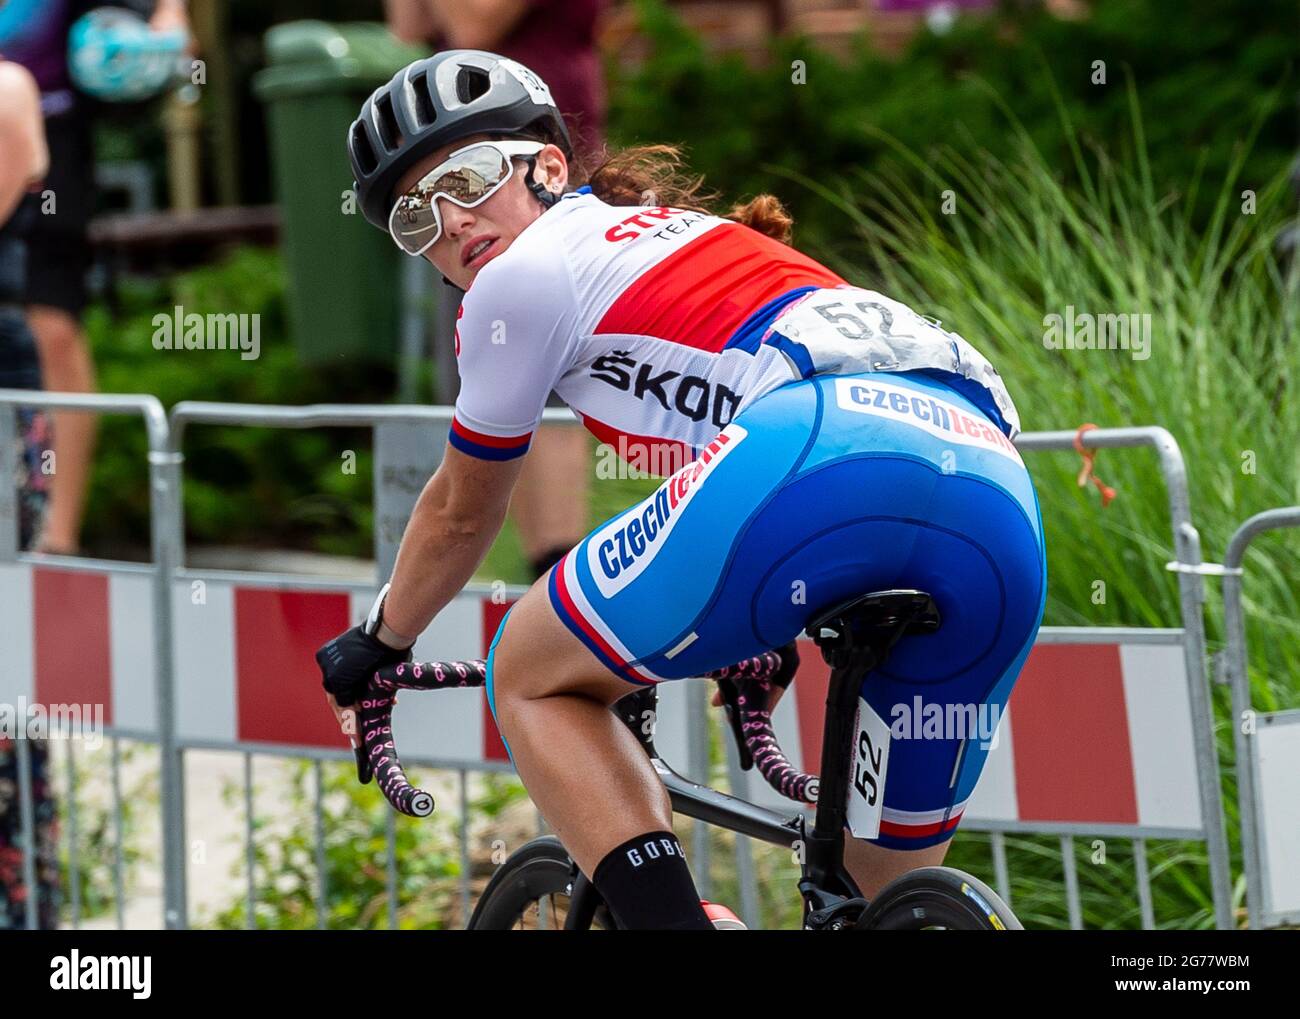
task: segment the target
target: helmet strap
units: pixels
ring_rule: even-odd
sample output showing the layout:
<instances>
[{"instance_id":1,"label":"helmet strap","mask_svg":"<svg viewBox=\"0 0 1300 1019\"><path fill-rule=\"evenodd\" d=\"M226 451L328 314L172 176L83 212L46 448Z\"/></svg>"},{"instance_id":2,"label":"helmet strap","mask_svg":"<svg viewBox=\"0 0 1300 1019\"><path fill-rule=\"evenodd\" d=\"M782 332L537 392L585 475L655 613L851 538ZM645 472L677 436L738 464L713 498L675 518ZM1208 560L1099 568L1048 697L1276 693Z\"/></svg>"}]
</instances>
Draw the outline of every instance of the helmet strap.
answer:
<instances>
[{"instance_id":1,"label":"helmet strap","mask_svg":"<svg viewBox=\"0 0 1300 1019\"><path fill-rule=\"evenodd\" d=\"M526 182L529 189L542 205L544 210L550 208L558 202L561 196L549 190L543 185L534 179L534 172L536 164L537 154L524 158L526 169Z\"/></svg>"}]
</instances>

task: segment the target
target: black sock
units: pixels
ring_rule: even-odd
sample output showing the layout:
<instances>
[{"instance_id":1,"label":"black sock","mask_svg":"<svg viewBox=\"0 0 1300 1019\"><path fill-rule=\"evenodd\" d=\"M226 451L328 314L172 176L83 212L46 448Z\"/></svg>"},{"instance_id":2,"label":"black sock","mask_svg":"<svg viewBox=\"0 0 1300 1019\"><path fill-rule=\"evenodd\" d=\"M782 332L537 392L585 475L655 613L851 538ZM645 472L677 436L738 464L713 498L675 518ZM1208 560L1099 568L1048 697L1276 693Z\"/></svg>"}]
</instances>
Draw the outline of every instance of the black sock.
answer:
<instances>
[{"instance_id":1,"label":"black sock","mask_svg":"<svg viewBox=\"0 0 1300 1019\"><path fill-rule=\"evenodd\" d=\"M703 910L680 843L671 831L657 830L629 839L608 853L596 867L592 881L621 926L626 929L715 929Z\"/></svg>"}]
</instances>

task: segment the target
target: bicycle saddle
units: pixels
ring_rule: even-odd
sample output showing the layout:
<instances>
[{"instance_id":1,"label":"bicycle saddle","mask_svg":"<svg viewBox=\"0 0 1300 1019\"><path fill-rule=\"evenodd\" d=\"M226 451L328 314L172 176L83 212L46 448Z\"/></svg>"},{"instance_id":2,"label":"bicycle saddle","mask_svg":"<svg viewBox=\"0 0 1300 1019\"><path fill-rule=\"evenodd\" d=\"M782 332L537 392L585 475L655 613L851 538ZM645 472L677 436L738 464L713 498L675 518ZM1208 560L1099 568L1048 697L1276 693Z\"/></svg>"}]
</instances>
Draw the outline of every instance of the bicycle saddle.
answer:
<instances>
[{"instance_id":1,"label":"bicycle saddle","mask_svg":"<svg viewBox=\"0 0 1300 1019\"><path fill-rule=\"evenodd\" d=\"M895 589L868 593L846 600L818 614L806 625L805 632L816 644L831 667L843 666L856 653L868 651L877 662L881 662L895 642L904 635L934 632L941 624L940 614L929 592L910 589Z\"/></svg>"}]
</instances>

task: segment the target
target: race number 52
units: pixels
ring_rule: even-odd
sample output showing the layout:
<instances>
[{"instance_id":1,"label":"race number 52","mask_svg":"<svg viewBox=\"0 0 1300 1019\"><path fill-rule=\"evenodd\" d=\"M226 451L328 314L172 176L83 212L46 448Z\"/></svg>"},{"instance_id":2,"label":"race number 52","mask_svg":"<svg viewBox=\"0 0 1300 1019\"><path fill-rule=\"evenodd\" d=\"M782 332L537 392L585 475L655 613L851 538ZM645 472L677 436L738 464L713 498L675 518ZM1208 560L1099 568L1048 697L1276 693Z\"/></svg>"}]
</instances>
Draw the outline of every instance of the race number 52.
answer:
<instances>
[{"instance_id":1,"label":"race number 52","mask_svg":"<svg viewBox=\"0 0 1300 1019\"><path fill-rule=\"evenodd\" d=\"M851 833L856 838L872 839L878 837L882 813L890 737L890 729L866 700L860 697L859 702L848 782L847 817Z\"/></svg>"}]
</instances>

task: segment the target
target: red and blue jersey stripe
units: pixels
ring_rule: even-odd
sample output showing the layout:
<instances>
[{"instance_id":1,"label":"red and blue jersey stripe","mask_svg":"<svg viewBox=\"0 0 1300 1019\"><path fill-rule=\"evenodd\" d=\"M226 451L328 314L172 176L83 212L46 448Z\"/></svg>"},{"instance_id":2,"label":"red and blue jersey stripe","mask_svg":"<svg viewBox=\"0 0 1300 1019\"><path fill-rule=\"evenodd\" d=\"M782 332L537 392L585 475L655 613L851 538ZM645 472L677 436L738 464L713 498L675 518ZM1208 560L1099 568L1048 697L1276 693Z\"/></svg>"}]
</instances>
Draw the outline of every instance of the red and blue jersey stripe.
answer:
<instances>
[{"instance_id":1,"label":"red and blue jersey stripe","mask_svg":"<svg viewBox=\"0 0 1300 1019\"><path fill-rule=\"evenodd\" d=\"M503 461L514 459L527 453L531 441L532 431L526 432L521 435L504 437L490 435L468 428L457 418L453 417L449 440L450 445L463 453L480 459Z\"/></svg>"}]
</instances>

